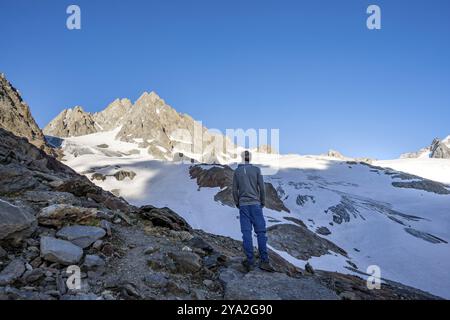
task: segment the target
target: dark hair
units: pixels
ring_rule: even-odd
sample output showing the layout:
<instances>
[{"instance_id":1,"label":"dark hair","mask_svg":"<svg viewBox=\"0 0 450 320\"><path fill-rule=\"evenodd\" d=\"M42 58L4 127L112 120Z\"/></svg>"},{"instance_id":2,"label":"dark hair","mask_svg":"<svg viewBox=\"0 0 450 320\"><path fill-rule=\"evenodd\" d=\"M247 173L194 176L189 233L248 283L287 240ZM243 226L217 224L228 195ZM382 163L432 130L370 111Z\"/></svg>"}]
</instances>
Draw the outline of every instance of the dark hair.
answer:
<instances>
[{"instance_id":1,"label":"dark hair","mask_svg":"<svg viewBox=\"0 0 450 320\"><path fill-rule=\"evenodd\" d=\"M245 150L242 154L242 158L244 162L249 163L250 163L251 159L251 153L247 150Z\"/></svg>"}]
</instances>

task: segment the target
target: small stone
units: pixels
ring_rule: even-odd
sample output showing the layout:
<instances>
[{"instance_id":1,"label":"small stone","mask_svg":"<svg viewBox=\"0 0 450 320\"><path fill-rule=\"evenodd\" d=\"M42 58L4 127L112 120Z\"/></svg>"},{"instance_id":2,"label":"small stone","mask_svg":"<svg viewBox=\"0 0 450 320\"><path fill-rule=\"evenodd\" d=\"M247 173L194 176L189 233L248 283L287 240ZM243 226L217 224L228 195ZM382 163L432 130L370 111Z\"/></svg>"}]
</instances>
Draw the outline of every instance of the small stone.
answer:
<instances>
[{"instance_id":1,"label":"small stone","mask_svg":"<svg viewBox=\"0 0 450 320\"><path fill-rule=\"evenodd\" d=\"M97 255L86 255L83 265L89 269L94 269L98 268L103 267L105 266L105 262L102 258Z\"/></svg>"},{"instance_id":2,"label":"small stone","mask_svg":"<svg viewBox=\"0 0 450 320\"><path fill-rule=\"evenodd\" d=\"M158 272L147 275L146 275L143 280L144 280L145 284L153 288L161 288L165 287L168 283L169 282L167 278L167 276L162 273Z\"/></svg>"},{"instance_id":3,"label":"small stone","mask_svg":"<svg viewBox=\"0 0 450 320\"><path fill-rule=\"evenodd\" d=\"M159 250L158 248L151 246L147 247L146 249L144 249L143 253L146 254L151 254Z\"/></svg>"},{"instance_id":4,"label":"small stone","mask_svg":"<svg viewBox=\"0 0 450 320\"><path fill-rule=\"evenodd\" d=\"M38 267L42 264L42 260L41 257L38 257L36 258L30 262L30 264L33 268L37 268Z\"/></svg>"},{"instance_id":5,"label":"small stone","mask_svg":"<svg viewBox=\"0 0 450 320\"><path fill-rule=\"evenodd\" d=\"M182 249L182 251L192 252L193 251L190 247L186 246L185 245Z\"/></svg>"},{"instance_id":6,"label":"small stone","mask_svg":"<svg viewBox=\"0 0 450 320\"><path fill-rule=\"evenodd\" d=\"M315 272L311 264L308 262L305 266L305 271L311 274L315 274Z\"/></svg>"},{"instance_id":7,"label":"small stone","mask_svg":"<svg viewBox=\"0 0 450 320\"><path fill-rule=\"evenodd\" d=\"M103 241L102 240L98 240L94 242L92 246L95 250L101 250L103 243Z\"/></svg>"},{"instance_id":8,"label":"small stone","mask_svg":"<svg viewBox=\"0 0 450 320\"><path fill-rule=\"evenodd\" d=\"M339 294L339 296L344 300L356 300L358 299L355 293L347 291L345 291Z\"/></svg>"},{"instance_id":9,"label":"small stone","mask_svg":"<svg viewBox=\"0 0 450 320\"><path fill-rule=\"evenodd\" d=\"M316 233L320 234L321 235L330 235L331 233L331 231L326 227L322 226L322 227L317 228Z\"/></svg>"},{"instance_id":10,"label":"small stone","mask_svg":"<svg viewBox=\"0 0 450 320\"><path fill-rule=\"evenodd\" d=\"M209 279L205 279L203 282L203 283L206 287L210 288L212 287L214 283L213 281Z\"/></svg>"},{"instance_id":11,"label":"small stone","mask_svg":"<svg viewBox=\"0 0 450 320\"><path fill-rule=\"evenodd\" d=\"M111 256L114 254L114 250L115 251L113 246L109 243L105 243L102 248L101 252L107 256Z\"/></svg>"},{"instance_id":12,"label":"small stone","mask_svg":"<svg viewBox=\"0 0 450 320\"><path fill-rule=\"evenodd\" d=\"M119 224L123 221L119 218L116 218L113 222L115 224Z\"/></svg>"},{"instance_id":13,"label":"small stone","mask_svg":"<svg viewBox=\"0 0 450 320\"><path fill-rule=\"evenodd\" d=\"M6 250L4 250L1 246L0 248L0 258L3 258L7 256L7 254Z\"/></svg>"},{"instance_id":14,"label":"small stone","mask_svg":"<svg viewBox=\"0 0 450 320\"><path fill-rule=\"evenodd\" d=\"M26 271L22 277L22 281L27 284L29 284L37 281L43 278L44 276L44 272L42 269L38 268L30 271Z\"/></svg>"},{"instance_id":15,"label":"small stone","mask_svg":"<svg viewBox=\"0 0 450 320\"><path fill-rule=\"evenodd\" d=\"M100 223L100 227L104 229L109 237L110 236L112 235L111 224L109 221L103 220Z\"/></svg>"},{"instance_id":16,"label":"small stone","mask_svg":"<svg viewBox=\"0 0 450 320\"><path fill-rule=\"evenodd\" d=\"M169 257L173 260L178 270L183 273L194 273L200 270L202 266L202 261L200 257L196 254L191 252L181 251L183 252L173 252L169 253Z\"/></svg>"}]
</instances>

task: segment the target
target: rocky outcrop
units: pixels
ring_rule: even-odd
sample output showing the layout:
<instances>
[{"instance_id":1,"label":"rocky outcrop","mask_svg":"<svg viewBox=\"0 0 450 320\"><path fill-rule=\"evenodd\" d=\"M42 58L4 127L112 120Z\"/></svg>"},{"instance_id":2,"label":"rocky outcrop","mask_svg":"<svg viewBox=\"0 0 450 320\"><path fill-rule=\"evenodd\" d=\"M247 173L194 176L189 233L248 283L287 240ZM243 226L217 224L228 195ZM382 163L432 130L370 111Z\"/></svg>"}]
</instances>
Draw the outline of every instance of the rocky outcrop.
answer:
<instances>
[{"instance_id":1,"label":"rocky outcrop","mask_svg":"<svg viewBox=\"0 0 450 320\"><path fill-rule=\"evenodd\" d=\"M165 227L169 229L179 231L188 231L192 229L187 222L180 216L172 210L166 207L164 208L157 208L151 205L147 205L139 208L138 213L145 219L150 221L153 226Z\"/></svg>"},{"instance_id":2,"label":"rocky outcrop","mask_svg":"<svg viewBox=\"0 0 450 320\"><path fill-rule=\"evenodd\" d=\"M401 159L413 158L417 158L422 157L425 155L428 157L433 158L446 159L450 159L450 135L448 137L442 140L435 138L432 142L430 146L423 148L416 152L405 153L400 156Z\"/></svg>"},{"instance_id":3,"label":"rocky outcrop","mask_svg":"<svg viewBox=\"0 0 450 320\"><path fill-rule=\"evenodd\" d=\"M193 165L189 171L191 179L196 179L198 186L211 188L218 187L222 189L214 196L214 200L231 207L235 207L235 206L232 194L232 186L234 170L230 167L226 165ZM266 208L278 211L290 212L278 195L277 191L271 183L265 182L266 200Z\"/></svg>"},{"instance_id":4,"label":"rocky outcrop","mask_svg":"<svg viewBox=\"0 0 450 320\"><path fill-rule=\"evenodd\" d=\"M3 72L0 76L0 127L11 132L17 136L26 138L31 143L40 149L43 150L49 154L55 154L47 143L41 130L36 123L31 114L29 107L22 99L18 90L14 88L6 78Z\"/></svg>"},{"instance_id":5,"label":"rocky outcrop","mask_svg":"<svg viewBox=\"0 0 450 320\"><path fill-rule=\"evenodd\" d=\"M99 131L99 128L96 124L93 117L90 113L85 112L81 106L77 106L72 109L68 109L64 110L43 129L43 132L47 135L53 137L63 137L80 136L90 134Z\"/></svg>"},{"instance_id":6,"label":"rocky outcrop","mask_svg":"<svg viewBox=\"0 0 450 320\"><path fill-rule=\"evenodd\" d=\"M344 160L345 159L347 158L345 157L338 151L330 149L327 154L327 156L335 158Z\"/></svg>"}]
</instances>

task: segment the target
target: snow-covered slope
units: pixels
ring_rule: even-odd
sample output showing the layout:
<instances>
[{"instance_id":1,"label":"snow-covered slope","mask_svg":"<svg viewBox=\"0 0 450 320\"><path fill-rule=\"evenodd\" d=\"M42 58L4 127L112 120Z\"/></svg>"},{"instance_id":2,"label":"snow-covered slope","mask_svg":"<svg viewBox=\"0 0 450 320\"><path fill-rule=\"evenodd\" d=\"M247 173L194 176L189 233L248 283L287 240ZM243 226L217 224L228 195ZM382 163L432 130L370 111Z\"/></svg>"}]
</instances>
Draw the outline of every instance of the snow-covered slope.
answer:
<instances>
[{"instance_id":1,"label":"snow-covered slope","mask_svg":"<svg viewBox=\"0 0 450 320\"><path fill-rule=\"evenodd\" d=\"M387 167L400 171L406 172L411 174L420 176L431 180L438 181L443 183L450 184L450 159L438 159L426 157L423 157L415 159L399 159L379 161L373 163L378 166Z\"/></svg>"},{"instance_id":2,"label":"snow-covered slope","mask_svg":"<svg viewBox=\"0 0 450 320\"><path fill-rule=\"evenodd\" d=\"M277 250L282 256L303 268L308 260L315 268L346 273L366 272L368 265L379 265L383 278L401 282L444 297L450 298L450 209L450 189L444 185L392 170L360 163L322 156L305 156L291 155L281 156L276 163L271 155L261 155L258 160L260 166L275 173L266 176L265 180L274 186L290 213L265 209L265 215L269 226L281 224L294 224L292 217L302 220L311 232L317 233L319 227L326 227L331 234L319 236L330 241L347 252L347 257L337 251L303 260L286 253L290 250ZM157 206L168 206L180 214L195 228L237 239L241 238L237 210L213 200L220 188L199 188L195 179L190 178L189 169L193 164L187 164L156 160L143 148L139 148L139 142L133 143L114 140L115 132L102 132L89 135L65 139L62 145L65 155L65 163L90 178L97 173L96 184L121 196L136 205L151 204ZM408 159L375 163L379 166L384 166L450 183L449 179L439 172L450 172L450 160L440 159ZM119 171L134 172L136 177L118 180L113 176ZM204 164L205 171L212 167ZM427 171L431 163L434 168Z\"/></svg>"}]
</instances>

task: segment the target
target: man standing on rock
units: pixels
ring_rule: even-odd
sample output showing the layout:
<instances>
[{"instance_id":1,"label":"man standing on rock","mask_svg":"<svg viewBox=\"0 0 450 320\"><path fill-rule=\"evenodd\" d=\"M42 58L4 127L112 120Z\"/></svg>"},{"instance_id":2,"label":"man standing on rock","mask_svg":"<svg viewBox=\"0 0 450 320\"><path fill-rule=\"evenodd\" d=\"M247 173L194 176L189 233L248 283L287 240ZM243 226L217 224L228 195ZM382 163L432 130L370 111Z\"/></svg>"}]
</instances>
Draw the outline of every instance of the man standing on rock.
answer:
<instances>
[{"instance_id":1,"label":"man standing on rock","mask_svg":"<svg viewBox=\"0 0 450 320\"><path fill-rule=\"evenodd\" d=\"M233 180L233 196L236 207L239 208L241 230L243 237L243 247L247 258L243 263L244 267L249 271L253 270L255 264L253 250L252 228L254 228L257 237L260 260L259 267L263 270L273 272L274 270L269 262L267 248L266 225L264 218L262 209L265 204L265 192L264 183L260 168L250 164L251 156L250 151L243 151L242 156L243 164L239 164L234 173Z\"/></svg>"}]
</instances>

